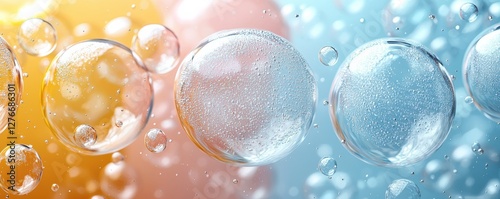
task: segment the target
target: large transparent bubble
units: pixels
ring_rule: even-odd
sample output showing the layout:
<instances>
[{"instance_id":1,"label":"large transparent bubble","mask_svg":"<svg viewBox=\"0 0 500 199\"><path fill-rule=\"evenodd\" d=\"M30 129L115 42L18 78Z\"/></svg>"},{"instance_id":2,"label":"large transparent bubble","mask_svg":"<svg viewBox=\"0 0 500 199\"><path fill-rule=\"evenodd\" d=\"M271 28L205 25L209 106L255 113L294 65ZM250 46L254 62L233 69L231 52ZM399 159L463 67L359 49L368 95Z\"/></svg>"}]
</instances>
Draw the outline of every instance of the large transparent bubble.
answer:
<instances>
[{"instance_id":1,"label":"large transparent bubble","mask_svg":"<svg viewBox=\"0 0 500 199\"><path fill-rule=\"evenodd\" d=\"M13 130L14 130L15 126L15 117L21 96L23 85L21 74L21 69L13 52L7 42L1 37L0 38L0 85L3 85L0 89L0 133L4 132L7 128L9 121L11 124L10 130ZM9 130L9 135L11 133Z\"/></svg>"},{"instance_id":2,"label":"large transparent bubble","mask_svg":"<svg viewBox=\"0 0 500 199\"><path fill-rule=\"evenodd\" d=\"M185 58L177 74L175 86L175 101L178 114L184 128L193 142L207 154L224 162L242 165L261 165L275 162L287 155L302 142L312 121L316 99L316 90L314 78L309 69L308 65L299 53L284 39L270 32L258 30L243 29L221 32L212 35Z\"/></svg>"},{"instance_id":3,"label":"large transparent bubble","mask_svg":"<svg viewBox=\"0 0 500 199\"><path fill-rule=\"evenodd\" d=\"M78 152L93 155L111 153L123 148L131 143L139 134L147 122L152 104L153 93L149 75L143 68L141 63L137 63L131 50L121 44L107 40L91 40L72 45L64 51L60 52L50 65L45 77L42 90L42 106L47 124L60 141L68 147Z\"/></svg>"},{"instance_id":4,"label":"large transparent bubble","mask_svg":"<svg viewBox=\"0 0 500 199\"><path fill-rule=\"evenodd\" d=\"M426 158L441 146L448 134L455 112L455 99L453 86L447 73L438 59L421 46L402 39L381 39L364 44L346 58L333 82L330 95L331 108L330 113L337 134L348 150L363 161L377 165L391 167L401 167L416 163Z\"/></svg>"},{"instance_id":5,"label":"large transparent bubble","mask_svg":"<svg viewBox=\"0 0 500 199\"><path fill-rule=\"evenodd\" d=\"M480 33L473 41L469 47L465 55L463 65L463 75L466 88L469 94L473 99L474 105L480 110L489 118L497 122L500 122L500 94L499 90L500 84L500 25L497 24Z\"/></svg>"}]
</instances>

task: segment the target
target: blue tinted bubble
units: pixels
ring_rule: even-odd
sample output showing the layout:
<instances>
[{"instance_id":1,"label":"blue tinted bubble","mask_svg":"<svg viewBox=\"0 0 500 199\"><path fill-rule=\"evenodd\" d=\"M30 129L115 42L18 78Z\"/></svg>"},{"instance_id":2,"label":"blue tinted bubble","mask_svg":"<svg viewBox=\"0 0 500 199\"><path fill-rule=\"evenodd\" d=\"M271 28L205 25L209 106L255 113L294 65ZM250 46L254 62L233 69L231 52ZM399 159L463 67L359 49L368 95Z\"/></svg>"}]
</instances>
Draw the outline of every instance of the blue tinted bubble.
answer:
<instances>
[{"instance_id":1,"label":"blue tinted bubble","mask_svg":"<svg viewBox=\"0 0 500 199\"><path fill-rule=\"evenodd\" d=\"M453 87L449 76L438 59L421 46L401 39L381 39L366 44L360 47L347 58L342 65L333 82L330 95L330 113L337 135L347 149L362 160L372 164L390 167L400 167L414 164L428 157L441 146L448 134L455 114L455 99Z\"/></svg>"},{"instance_id":2,"label":"blue tinted bubble","mask_svg":"<svg viewBox=\"0 0 500 199\"><path fill-rule=\"evenodd\" d=\"M460 17L461 19L469 22L473 22L477 19L478 15L478 9L476 5L472 3L464 3L460 8L460 13L459 11Z\"/></svg>"},{"instance_id":3,"label":"blue tinted bubble","mask_svg":"<svg viewBox=\"0 0 500 199\"><path fill-rule=\"evenodd\" d=\"M386 191L385 198L388 199L418 199L422 196L421 195L419 188L414 182L406 179L397 179L399 180L394 180L388 187Z\"/></svg>"},{"instance_id":4,"label":"blue tinted bubble","mask_svg":"<svg viewBox=\"0 0 500 199\"><path fill-rule=\"evenodd\" d=\"M274 34L266 31L242 29L222 32L217 33L210 37L187 56L178 71L175 86L175 101L178 114L184 128L193 142L206 153L224 162L243 165L261 165L275 162L287 155L302 142L311 123L316 101L316 88L314 78L307 64L298 51L293 48L289 42Z\"/></svg>"},{"instance_id":5,"label":"blue tinted bubble","mask_svg":"<svg viewBox=\"0 0 500 199\"><path fill-rule=\"evenodd\" d=\"M325 175L330 177L334 175L336 171L337 167L337 163L335 159L330 157L323 157L319 162L318 166L318 170Z\"/></svg>"},{"instance_id":6,"label":"blue tinted bubble","mask_svg":"<svg viewBox=\"0 0 500 199\"><path fill-rule=\"evenodd\" d=\"M500 95L498 91L500 84L500 59L499 55L500 53L500 26L496 25L480 33L473 41L469 47L464 58L463 67L463 71L462 71L465 83L465 86L476 107L480 110L489 118L496 122L500 122Z\"/></svg>"}]
</instances>

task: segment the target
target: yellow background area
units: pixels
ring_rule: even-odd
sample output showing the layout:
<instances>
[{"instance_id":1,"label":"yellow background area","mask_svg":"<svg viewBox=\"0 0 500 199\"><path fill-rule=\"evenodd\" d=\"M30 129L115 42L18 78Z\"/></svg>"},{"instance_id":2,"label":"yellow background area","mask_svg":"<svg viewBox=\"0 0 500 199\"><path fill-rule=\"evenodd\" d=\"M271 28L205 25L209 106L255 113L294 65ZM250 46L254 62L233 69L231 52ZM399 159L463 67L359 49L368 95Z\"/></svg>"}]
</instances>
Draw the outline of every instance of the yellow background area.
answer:
<instances>
[{"instance_id":1,"label":"yellow background area","mask_svg":"<svg viewBox=\"0 0 500 199\"><path fill-rule=\"evenodd\" d=\"M9 17L8 12L15 13L19 6L35 1L31 0L24 1L0 0L1 17L0 22L2 27L0 31L5 38L15 51L24 74L24 89L22 95L22 100L18 110L16 122L18 138L16 142L32 145L41 157L44 167L42 180L35 190L24 196L9 195L9 198L90 198L94 195L104 195L99 189L98 183L100 170L111 161L111 155L93 156L86 156L70 151L57 140L46 125L42 112L41 103L41 87L46 68L57 53L70 44L89 39L99 38L112 39L130 47L135 31L146 24L161 23L159 12L153 2L146 0L63 0L55 1L56 5L52 11L41 13L47 15L40 17L52 23L58 34L58 45L55 51L46 57L33 57L22 52L16 40L16 35L21 22ZM129 16L132 22L132 29L125 34L113 37L105 36L104 29L105 25L115 17ZM3 132L0 136L1 143L7 144L7 133ZM61 188L56 192L51 190L52 184L58 184ZM8 2L15 2L20 5L11 5L3 7ZM77 31L85 31L75 33L75 27L80 27Z\"/></svg>"}]
</instances>

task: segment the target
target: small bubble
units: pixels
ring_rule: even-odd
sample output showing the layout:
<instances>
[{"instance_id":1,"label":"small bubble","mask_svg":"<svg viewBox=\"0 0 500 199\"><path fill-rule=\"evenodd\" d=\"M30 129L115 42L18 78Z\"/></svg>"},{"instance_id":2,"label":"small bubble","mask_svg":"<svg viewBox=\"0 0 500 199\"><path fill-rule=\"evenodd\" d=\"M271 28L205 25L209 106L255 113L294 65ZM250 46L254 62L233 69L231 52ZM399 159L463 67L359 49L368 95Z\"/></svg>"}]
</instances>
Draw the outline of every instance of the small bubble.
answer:
<instances>
[{"instance_id":1,"label":"small bubble","mask_svg":"<svg viewBox=\"0 0 500 199\"><path fill-rule=\"evenodd\" d=\"M319 125L315 123L316 124L313 124L314 129L315 128L318 128L319 126Z\"/></svg>"},{"instance_id":2,"label":"small bubble","mask_svg":"<svg viewBox=\"0 0 500 199\"><path fill-rule=\"evenodd\" d=\"M136 4L132 4L131 7L132 9L136 8Z\"/></svg>"},{"instance_id":3,"label":"small bubble","mask_svg":"<svg viewBox=\"0 0 500 199\"><path fill-rule=\"evenodd\" d=\"M30 75L27 73L23 73L23 77L28 77Z\"/></svg>"},{"instance_id":4,"label":"small bubble","mask_svg":"<svg viewBox=\"0 0 500 199\"><path fill-rule=\"evenodd\" d=\"M449 156L448 155L444 155L445 160L449 160Z\"/></svg>"},{"instance_id":5,"label":"small bubble","mask_svg":"<svg viewBox=\"0 0 500 199\"><path fill-rule=\"evenodd\" d=\"M91 126L84 124L77 126L75 131L74 138L77 143L81 146L88 148L95 144L95 143L97 140L97 134L95 129Z\"/></svg>"},{"instance_id":6,"label":"small bubble","mask_svg":"<svg viewBox=\"0 0 500 199\"><path fill-rule=\"evenodd\" d=\"M45 56L53 52L56 46L56 42L57 38L56 35L56 31L52 25L48 22L42 19L36 18L35 18L24 21L20 27L19 33L17 38L20 45L27 54L40 57Z\"/></svg>"},{"instance_id":7,"label":"small bubble","mask_svg":"<svg viewBox=\"0 0 500 199\"><path fill-rule=\"evenodd\" d=\"M299 14L296 14L295 17L298 18L299 16Z\"/></svg>"},{"instance_id":8,"label":"small bubble","mask_svg":"<svg viewBox=\"0 0 500 199\"><path fill-rule=\"evenodd\" d=\"M435 19L435 15L431 14L430 16L429 14L429 19L434 20Z\"/></svg>"},{"instance_id":9,"label":"small bubble","mask_svg":"<svg viewBox=\"0 0 500 199\"><path fill-rule=\"evenodd\" d=\"M360 23L364 23L365 21L365 19L364 18L360 18L359 22L360 20Z\"/></svg>"},{"instance_id":10,"label":"small bubble","mask_svg":"<svg viewBox=\"0 0 500 199\"><path fill-rule=\"evenodd\" d=\"M454 174L458 173L458 170L457 169L453 169L452 171Z\"/></svg>"},{"instance_id":11,"label":"small bubble","mask_svg":"<svg viewBox=\"0 0 500 199\"><path fill-rule=\"evenodd\" d=\"M160 74L164 74L174 69L178 60L180 51L178 39L174 32L173 32L168 28L162 25L158 24L152 24L144 26L140 29L134 37L132 43L132 49L142 60L148 71Z\"/></svg>"},{"instance_id":12,"label":"small bubble","mask_svg":"<svg viewBox=\"0 0 500 199\"><path fill-rule=\"evenodd\" d=\"M238 180L236 179L234 179L232 180L233 184L237 184L238 182Z\"/></svg>"},{"instance_id":13,"label":"small bubble","mask_svg":"<svg viewBox=\"0 0 500 199\"><path fill-rule=\"evenodd\" d=\"M454 81L456 78L454 75L450 75L451 80Z\"/></svg>"},{"instance_id":14,"label":"small bubble","mask_svg":"<svg viewBox=\"0 0 500 199\"><path fill-rule=\"evenodd\" d=\"M488 16L488 20L491 21L493 20L493 16L489 15L491 16Z\"/></svg>"},{"instance_id":15,"label":"small bubble","mask_svg":"<svg viewBox=\"0 0 500 199\"><path fill-rule=\"evenodd\" d=\"M122 162L124 160L124 156L119 152L114 152L112 155L112 162L116 164Z\"/></svg>"},{"instance_id":16,"label":"small bubble","mask_svg":"<svg viewBox=\"0 0 500 199\"><path fill-rule=\"evenodd\" d=\"M472 97L470 96L466 96L464 100L466 104L472 104L474 101Z\"/></svg>"},{"instance_id":17,"label":"small bubble","mask_svg":"<svg viewBox=\"0 0 500 199\"><path fill-rule=\"evenodd\" d=\"M473 22L477 19L478 15L478 9L476 5L472 3L465 3L460 7L460 11L459 14L461 19L469 22Z\"/></svg>"},{"instance_id":18,"label":"small bubble","mask_svg":"<svg viewBox=\"0 0 500 199\"><path fill-rule=\"evenodd\" d=\"M51 189L54 193L55 192L59 190L59 185L54 183L53 185L52 183Z\"/></svg>"},{"instance_id":19,"label":"small bubble","mask_svg":"<svg viewBox=\"0 0 500 199\"><path fill-rule=\"evenodd\" d=\"M325 175L330 177L334 175L336 171L337 167L337 163L335 159L330 157L323 157L319 162L318 167L319 171Z\"/></svg>"},{"instance_id":20,"label":"small bubble","mask_svg":"<svg viewBox=\"0 0 500 199\"><path fill-rule=\"evenodd\" d=\"M329 105L329 101L325 100L323 101L323 105L328 106Z\"/></svg>"},{"instance_id":21,"label":"small bubble","mask_svg":"<svg viewBox=\"0 0 500 199\"><path fill-rule=\"evenodd\" d=\"M162 130L158 129L152 129L145 135L144 140L144 142L147 149L152 152L157 153L162 152L166 147L167 142L167 138L165 134Z\"/></svg>"},{"instance_id":22,"label":"small bubble","mask_svg":"<svg viewBox=\"0 0 500 199\"><path fill-rule=\"evenodd\" d=\"M319 52L319 59L322 64L326 66L333 66L337 63L338 59L338 53L336 49L330 46L324 46Z\"/></svg>"},{"instance_id":23,"label":"small bubble","mask_svg":"<svg viewBox=\"0 0 500 199\"><path fill-rule=\"evenodd\" d=\"M484 152L479 143L475 142L471 147L472 151L478 155L482 155Z\"/></svg>"},{"instance_id":24,"label":"small bubble","mask_svg":"<svg viewBox=\"0 0 500 199\"><path fill-rule=\"evenodd\" d=\"M121 120L117 120L115 123L116 127L122 127L123 126L123 122Z\"/></svg>"},{"instance_id":25,"label":"small bubble","mask_svg":"<svg viewBox=\"0 0 500 199\"><path fill-rule=\"evenodd\" d=\"M456 30L459 30L460 28L459 24L458 26L457 24L455 27Z\"/></svg>"}]
</instances>

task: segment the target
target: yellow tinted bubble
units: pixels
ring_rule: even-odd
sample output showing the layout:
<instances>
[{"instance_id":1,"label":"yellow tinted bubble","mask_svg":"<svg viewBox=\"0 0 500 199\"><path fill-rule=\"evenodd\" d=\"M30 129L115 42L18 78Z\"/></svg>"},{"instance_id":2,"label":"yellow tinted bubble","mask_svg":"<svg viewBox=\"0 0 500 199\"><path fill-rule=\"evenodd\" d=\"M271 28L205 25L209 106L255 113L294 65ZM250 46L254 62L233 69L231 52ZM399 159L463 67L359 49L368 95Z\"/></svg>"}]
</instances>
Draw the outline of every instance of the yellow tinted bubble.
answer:
<instances>
[{"instance_id":1,"label":"yellow tinted bubble","mask_svg":"<svg viewBox=\"0 0 500 199\"><path fill-rule=\"evenodd\" d=\"M3 190L10 194L17 195L24 195L34 190L41 180L43 169L42 162L37 152L32 148L28 146L19 144L15 144L11 142L0 153L0 171L1 169L0 177L1 181L0 186Z\"/></svg>"},{"instance_id":2,"label":"yellow tinted bubble","mask_svg":"<svg viewBox=\"0 0 500 199\"><path fill-rule=\"evenodd\" d=\"M30 19L24 22L19 29L18 38L19 45L23 48L25 52L31 55L36 56L45 56L53 52L56 46L56 31L52 25L48 22L42 19L34 18L35 19Z\"/></svg>"},{"instance_id":3,"label":"yellow tinted bubble","mask_svg":"<svg viewBox=\"0 0 500 199\"><path fill-rule=\"evenodd\" d=\"M19 102L22 89L21 69L10 47L3 38L0 37L0 64L0 83L1 87L0 88L0 133L4 131L7 127L9 120L12 122L16 113Z\"/></svg>"},{"instance_id":4,"label":"yellow tinted bubble","mask_svg":"<svg viewBox=\"0 0 500 199\"><path fill-rule=\"evenodd\" d=\"M69 148L81 153L98 155L114 152L127 146L136 138L147 122L152 104L153 93L149 75L135 59L130 49L118 43L107 40L91 40L76 44L59 53L47 70L42 91L42 105L46 120L53 133Z\"/></svg>"}]
</instances>

